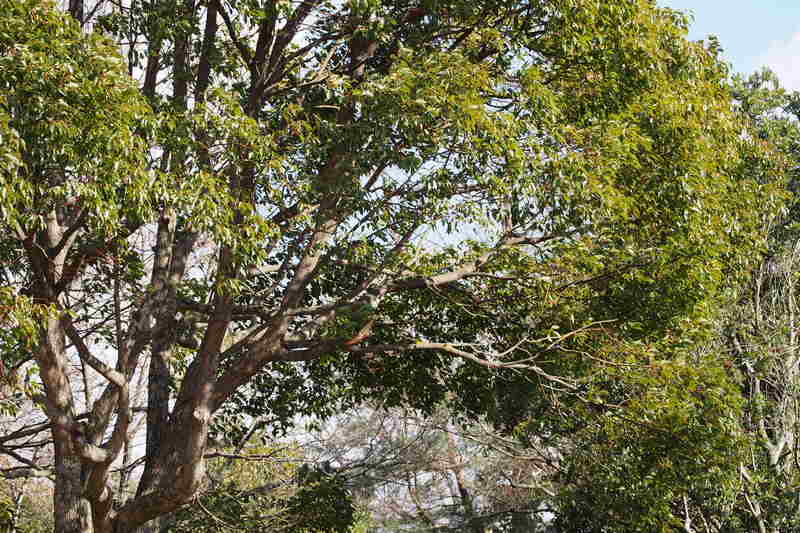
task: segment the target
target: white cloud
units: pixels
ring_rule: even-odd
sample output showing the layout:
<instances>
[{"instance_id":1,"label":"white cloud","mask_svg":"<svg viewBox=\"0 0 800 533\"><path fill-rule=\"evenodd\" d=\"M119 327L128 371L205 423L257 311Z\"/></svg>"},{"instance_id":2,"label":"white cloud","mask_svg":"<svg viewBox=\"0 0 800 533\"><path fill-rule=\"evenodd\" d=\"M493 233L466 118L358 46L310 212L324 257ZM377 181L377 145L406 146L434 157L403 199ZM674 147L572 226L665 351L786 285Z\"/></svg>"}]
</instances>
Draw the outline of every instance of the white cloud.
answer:
<instances>
[{"instance_id":1,"label":"white cloud","mask_svg":"<svg viewBox=\"0 0 800 533\"><path fill-rule=\"evenodd\" d=\"M756 64L760 66L766 66L773 70L778 76L783 86L788 89L793 90L800 90L800 31L796 31L789 39L785 40L773 41L765 52L758 57Z\"/></svg>"}]
</instances>

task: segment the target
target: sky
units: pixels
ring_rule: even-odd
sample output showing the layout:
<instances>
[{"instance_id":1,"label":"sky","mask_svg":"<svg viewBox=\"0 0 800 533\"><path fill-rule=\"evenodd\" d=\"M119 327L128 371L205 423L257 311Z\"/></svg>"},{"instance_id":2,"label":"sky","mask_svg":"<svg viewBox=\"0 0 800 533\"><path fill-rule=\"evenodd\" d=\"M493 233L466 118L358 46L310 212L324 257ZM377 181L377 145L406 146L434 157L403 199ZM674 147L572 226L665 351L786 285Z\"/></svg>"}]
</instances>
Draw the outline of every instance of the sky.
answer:
<instances>
[{"instance_id":1,"label":"sky","mask_svg":"<svg viewBox=\"0 0 800 533\"><path fill-rule=\"evenodd\" d=\"M723 50L723 56L733 67L733 71L748 75L766 65L776 72L786 88L800 90L800 0L656 0L660 6L667 7L694 14L694 20L691 24L689 38L693 40L702 39L710 35L717 35Z\"/></svg>"}]
</instances>

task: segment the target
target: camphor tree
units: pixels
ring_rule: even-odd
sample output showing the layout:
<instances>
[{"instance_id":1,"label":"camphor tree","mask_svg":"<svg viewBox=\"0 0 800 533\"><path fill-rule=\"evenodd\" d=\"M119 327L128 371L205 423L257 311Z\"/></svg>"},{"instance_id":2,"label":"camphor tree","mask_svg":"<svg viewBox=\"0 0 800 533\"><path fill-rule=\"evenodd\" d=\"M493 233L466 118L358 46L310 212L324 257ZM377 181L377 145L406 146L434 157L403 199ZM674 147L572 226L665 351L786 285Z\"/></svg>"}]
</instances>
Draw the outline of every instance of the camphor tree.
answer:
<instances>
[{"instance_id":1,"label":"camphor tree","mask_svg":"<svg viewBox=\"0 0 800 533\"><path fill-rule=\"evenodd\" d=\"M744 134L734 116L714 49L686 41L684 17L646 0L444 1L240 1L70 2L68 15L39 0L0 0L0 193L3 378L29 392L47 420L2 436L2 450L35 472L43 468L26 448L33 435L48 431L53 441L54 522L59 533L133 531L189 502L202 485L210 432L256 418L279 430L299 414L325 415L368 398L429 411L442 402L455 413L485 414L502 427L554 433L553 420L565 421L598 406L601 414L625 406L648 382L641 380L620 396L614 371L673 356L668 348L702 337L725 279L735 278L762 244L759 212L771 209L778 196L762 184L769 150ZM114 468L141 464L135 493L128 496ZM139 450L131 441L138 413L145 412L146 444ZM132 387L143 371L148 384L144 406L133 400ZM606 375L582 378L598 358L609 363ZM724 408L708 412L727 439Z\"/></svg>"}]
</instances>

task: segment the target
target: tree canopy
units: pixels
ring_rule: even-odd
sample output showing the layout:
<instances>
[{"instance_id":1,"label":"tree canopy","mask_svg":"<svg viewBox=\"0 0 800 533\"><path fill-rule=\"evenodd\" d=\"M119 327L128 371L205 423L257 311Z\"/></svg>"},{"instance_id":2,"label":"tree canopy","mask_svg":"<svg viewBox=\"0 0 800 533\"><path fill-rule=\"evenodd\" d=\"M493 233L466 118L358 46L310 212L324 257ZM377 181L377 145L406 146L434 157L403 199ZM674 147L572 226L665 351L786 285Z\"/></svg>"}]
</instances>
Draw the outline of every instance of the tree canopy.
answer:
<instances>
[{"instance_id":1,"label":"tree canopy","mask_svg":"<svg viewBox=\"0 0 800 533\"><path fill-rule=\"evenodd\" d=\"M524 439L573 437L574 454L565 499L580 493L592 468L606 468L604 490L622 490L614 469L664 472L653 484L693 479L697 499L710 484L731 482L737 447L737 400L727 374L692 350L712 333L712 317L765 247L764 221L780 207L785 161L747 128L735 110L715 46L687 41L685 16L645 0L462 1L195 0L86 4L72 0L67 14L43 0L0 0L0 264L3 378L37 403L45 422L15 429L0 440L28 470L43 466L13 444L45 430L53 435L54 527L61 532L130 532L189 503L203 485L210 436L226 445L241 440L254 419L280 433L302 415L327 416L368 399L430 413L445 404L453 416L481 416ZM650 527L668 514L671 500L645 482L628 490L628 501L648 506L642 523ZM139 418L147 429L144 449L132 442ZM3 410L20 409L22 397L4 401ZM603 465L591 464L595 454L618 459ZM686 459L686 449L702 453L707 462ZM574 517L588 516L576 498ZM607 519L619 519L620 508L611 506ZM135 493L124 491L135 476Z\"/></svg>"}]
</instances>

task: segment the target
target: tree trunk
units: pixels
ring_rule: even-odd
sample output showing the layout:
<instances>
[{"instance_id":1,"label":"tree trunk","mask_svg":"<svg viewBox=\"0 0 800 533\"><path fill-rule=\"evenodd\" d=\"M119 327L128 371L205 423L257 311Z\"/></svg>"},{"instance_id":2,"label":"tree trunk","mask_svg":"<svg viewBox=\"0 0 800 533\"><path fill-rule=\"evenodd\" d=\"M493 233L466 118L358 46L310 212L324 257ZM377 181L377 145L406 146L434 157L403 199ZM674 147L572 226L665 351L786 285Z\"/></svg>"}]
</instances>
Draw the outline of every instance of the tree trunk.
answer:
<instances>
[{"instance_id":1,"label":"tree trunk","mask_svg":"<svg viewBox=\"0 0 800 533\"><path fill-rule=\"evenodd\" d=\"M45 391L43 399L47 406L48 416L51 422L55 457L54 518L55 531L59 533L92 533L94 529L89 501L83 495L83 481L85 477L81 460L71 447L71 437L70 432L75 430L74 407L68 376L65 352L65 336L58 317L46 317L40 339L40 345L36 354ZM40 290L36 295L41 301L50 296L46 290Z\"/></svg>"},{"instance_id":2,"label":"tree trunk","mask_svg":"<svg viewBox=\"0 0 800 533\"><path fill-rule=\"evenodd\" d=\"M54 519L55 531L59 533L94 533L89 501L83 497L83 476L81 460L69 451L63 442L55 439L55 477L54 500Z\"/></svg>"}]
</instances>

